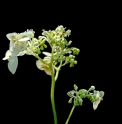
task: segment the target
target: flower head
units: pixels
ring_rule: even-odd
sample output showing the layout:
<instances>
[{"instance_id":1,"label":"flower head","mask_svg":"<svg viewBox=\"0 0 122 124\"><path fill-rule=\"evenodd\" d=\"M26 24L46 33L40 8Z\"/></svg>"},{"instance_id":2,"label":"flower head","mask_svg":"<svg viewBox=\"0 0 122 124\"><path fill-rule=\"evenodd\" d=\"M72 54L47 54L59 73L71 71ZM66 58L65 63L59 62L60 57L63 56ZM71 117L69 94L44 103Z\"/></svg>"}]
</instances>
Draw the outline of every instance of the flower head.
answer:
<instances>
[{"instance_id":1,"label":"flower head","mask_svg":"<svg viewBox=\"0 0 122 124\"><path fill-rule=\"evenodd\" d=\"M51 72L49 66L45 64L39 60L37 60L36 63L37 68L41 70L44 70L47 75L51 75Z\"/></svg>"},{"instance_id":2,"label":"flower head","mask_svg":"<svg viewBox=\"0 0 122 124\"><path fill-rule=\"evenodd\" d=\"M42 61L38 60L36 61L36 65L38 69L43 70L44 70L46 74L51 75L51 71L48 65L51 61L51 55L52 57L51 53L45 52L42 53L47 56L45 57L44 57L43 61L48 64L44 64Z\"/></svg>"},{"instance_id":3,"label":"flower head","mask_svg":"<svg viewBox=\"0 0 122 124\"><path fill-rule=\"evenodd\" d=\"M24 52L24 54L20 54L21 52L27 49L27 41L31 39L24 33L16 34L18 33L10 33L5 36L10 40L9 49L8 51L7 49L7 51L4 58L2 59L4 60L8 60L8 68L13 75L16 71L18 64L18 60L17 56L21 56L25 54Z\"/></svg>"}]
</instances>

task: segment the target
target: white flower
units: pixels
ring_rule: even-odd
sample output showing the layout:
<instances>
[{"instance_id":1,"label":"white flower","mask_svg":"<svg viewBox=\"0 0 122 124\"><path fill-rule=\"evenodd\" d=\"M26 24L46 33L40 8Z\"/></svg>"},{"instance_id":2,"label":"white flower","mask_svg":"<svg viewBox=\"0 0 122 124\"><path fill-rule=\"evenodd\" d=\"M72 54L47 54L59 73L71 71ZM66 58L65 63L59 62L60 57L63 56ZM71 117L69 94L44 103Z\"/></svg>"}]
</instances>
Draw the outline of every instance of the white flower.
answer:
<instances>
[{"instance_id":1,"label":"white flower","mask_svg":"<svg viewBox=\"0 0 122 124\"><path fill-rule=\"evenodd\" d=\"M30 31L28 28L26 32L24 32L26 36L30 38L34 38L34 34L35 32L31 29Z\"/></svg>"},{"instance_id":2,"label":"white flower","mask_svg":"<svg viewBox=\"0 0 122 124\"><path fill-rule=\"evenodd\" d=\"M37 68L41 70L44 70L47 75L51 75L51 71L48 65L44 64L44 63L39 60L37 60L36 63ZM45 63L49 64L51 60L51 55L52 57L51 53L45 52L42 53L47 56L45 57L44 58L44 62L47 62Z\"/></svg>"},{"instance_id":3,"label":"white flower","mask_svg":"<svg viewBox=\"0 0 122 124\"><path fill-rule=\"evenodd\" d=\"M7 37L10 41L9 50L13 53L11 54L18 55L19 53L20 52L26 49L27 47L27 41L31 39L24 34L26 33L19 33L21 34L14 33L10 33L6 35Z\"/></svg>"},{"instance_id":4,"label":"white flower","mask_svg":"<svg viewBox=\"0 0 122 124\"><path fill-rule=\"evenodd\" d=\"M102 91L98 92L100 91L94 91L94 93L96 96L97 100L94 102L93 103L93 109L96 110L98 106L102 99L103 100L102 96L103 97L104 96L104 92Z\"/></svg>"},{"instance_id":5,"label":"white flower","mask_svg":"<svg viewBox=\"0 0 122 124\"><path fill-rule=\"evenodd\" d=\"M9 40L10 40L9 49L6 53L4 58L2 59L4 60L8 60L8 67L9 71L13 74L15 73L18 65L18 60L17 56L21 56L25 54L27 52L22 52L25 51L27 48L27 41L31 39L28 37L23 33L18 34L16 33L10 33L6 35Z\"/></svg>"},{"instance_id":6,"label":"white flower","mask_svg":"<svg viewBox=\"0 0 122 124\"><path fill-rule=\"evenodd\" d=\"M50 66L48 66L40 61L41 60L37 60L36 63L37 68L41 70L44 70L47 75L51 75L51 71L49 67Z\"/></svg>"},{"instance_id":7,"label":"white flower","mask_svg":"<svg viewBox=\"0 0 122 124\"><path fill-rule=\"evenodd\" d=\"M5 36L11 41L14 42L16 42L17 38L17 35L19 34L15 33L10 33Z\"/></svg>"}]
</instances>

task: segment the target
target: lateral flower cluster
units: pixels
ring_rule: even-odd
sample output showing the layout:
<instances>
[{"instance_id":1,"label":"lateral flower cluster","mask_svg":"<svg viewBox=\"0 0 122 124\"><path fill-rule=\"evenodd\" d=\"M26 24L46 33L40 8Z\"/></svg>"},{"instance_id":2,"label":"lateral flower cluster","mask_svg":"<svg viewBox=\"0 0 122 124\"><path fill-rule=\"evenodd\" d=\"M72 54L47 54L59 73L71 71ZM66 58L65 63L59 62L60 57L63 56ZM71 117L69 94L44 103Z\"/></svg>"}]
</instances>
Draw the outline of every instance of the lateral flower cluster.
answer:
<instances>
[{"instance_id":1,"label":"lateral flower cluster","mask_svg":"<svg viewBox=\"0 0 122 124\"><path fill-rule=\"evenodd\" d=\"M103 99L104 93L103 91L96 91L94 86L91 86L88 90L84 89L80 89L78 92L78 88L76 84L74 84L74 90L69 91L67 94L70 98L68 102L71 103L73 102L73 105L76 106L82 106L83 102L83 98L88 98L93 104L93 109L96 110L99 104Z\"/></svg>"}]
</instances>

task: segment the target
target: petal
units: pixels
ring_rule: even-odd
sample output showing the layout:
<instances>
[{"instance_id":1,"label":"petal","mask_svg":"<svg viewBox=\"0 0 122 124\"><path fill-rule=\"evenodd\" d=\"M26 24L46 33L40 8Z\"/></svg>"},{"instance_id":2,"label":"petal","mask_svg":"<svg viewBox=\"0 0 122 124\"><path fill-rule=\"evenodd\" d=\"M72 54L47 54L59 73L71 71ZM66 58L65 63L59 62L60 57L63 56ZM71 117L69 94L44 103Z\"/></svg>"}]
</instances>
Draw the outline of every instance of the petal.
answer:
<instances>
[{"instance_id":1,"label":"petal","mask_svg":"<svg viewBox=\"0 0 122 124\"><path fill-rule=\"evenodd\" d=\"M15 33L9 33L5 36L11 41L15 41L17 38L17 33L13 32Z\"/></svg>"},{"instance_id":2,"label":"petal","mask_svg":"<svg viewBox=\"0 0 122 124\"><path fill-rule=\"evenodd\" d=\"M12 51L14 47L14 42L12 42L10 41L9 47L10 51Z\"/></svg>"},{"instance_id":3,"label":"petal","mask_svg":"<svg viewBox=\"0 0 122 124\"><path fill-rule=\"evenodd\" d=\"M8 67L9 71L13 74L15 73L18 65L18 58L16 56L12 56L8 63Z\"/></svg>"},{"instance_id":4,"label":"petal","mask_svg":"<svg viewBox=\"0 0 122 124\"><path fill-rule=\"evenodd\" d=\"M47 52L41 52L45 55L51 57L52 56L51 53Z\"/></svg>"},{"instance_id":5,"label":"petal","mask_svg":"<svg viewBox=\"0 0 122 124\"><path fill-rule=\"evenodd\" d=\"M24 41L27 41L31 39L28 37L24 37L26 38L23 38L17 41L22 41L20 42Z\"/></svg>"},{"instance_id":6,"label":"petal","mask_svg":"<svg viewBox=\"0 0 122 124\"><path fill-rule=\"evenodd\" d=\"M33 38L34 37L34 33L35 33L32 29L30 30L27 29L27 32L25 32L26 36L30 37L28 38Z\"/></svg>"},{"instance_id":7,"label":"petal","mask_svg":"<svg viewBox=\"0 0 122 124\"><path fill-rule=\"evenodd\" d=\"M100 102L100 99L96 100L98 101L93 102L93 109L96 110Z\"/></svg>"},{"instance_id":8,"label":"petal","mask_svg":"<svg viewBox=\"0 0 122 124\"><path fill-rule=\"evenodd\" d=\"M1 60L8 60L10 57L12 53L11 53L9 49L5 54L5 57Z\"/></svg>"},{"instance_id":9,"label":"petal","mask_svg":"<svg viewBox=\"0 0 122 124\"><path fill-rule=\"evenodd\" d=\"M44 57L44 60L48 65L51 61L51 57Z\"/></svg>"},{"instance_id":10,"label":"petal","mask_svg":"<svg viewBox=\"0 0 122 124\"><path fill-rule=\"evenodd\" d=\"M12 56L17 56L20 52L20 50L14 48L11 52L12 52Z\"/></svg>"},{"instance_id":11,"label":"petal","mask_svg":"<svg viewBox=\"0 0 122 124\"><path fill-rule=\"evenodd\" d=\"M25 35L25 33L19 33L18 35L18 39L22 39L28 36Z\"/></svg>"},{"instance_id":12,"label":"petal","mask_svg":"<svg viewBox=\"0 0 122 124\"><path fill-rule=\"evenodd\" d=\"M47 75L51 75L51 71L47 70L45 70L45 72Z\"/></svg>"},{"instance_id":13,"label":"petal","mask_svg":"<svg viewBox=\"0 0 122 124\"><path fill-rule=\"evenodd\" d=\"M16 43L15 41L14 48L19 50L22 51L26 49L27 47L27 43L24 41L17 41Z\"/></svg>"},{"instance_id":14,"label":"petal","mask_svg":"<svg viewBox=\"0 0 122 124\"><path fill-rule=\"evenodd\" d=\"M21 52L18 52L20 53L16 56L21 56L25 55L27 51L25 50Z\"/></svg>"},{"instance_id":15,"label":"petal","mask_svg":"<svg viewBox=\"0 0 122 124\"><path fill-rule=\"evenodd\" d=\"M39 60L37 60L36 63L37 68L40 70L44 70L43 66L44 64Z\"/></svg>"}]
</instances>

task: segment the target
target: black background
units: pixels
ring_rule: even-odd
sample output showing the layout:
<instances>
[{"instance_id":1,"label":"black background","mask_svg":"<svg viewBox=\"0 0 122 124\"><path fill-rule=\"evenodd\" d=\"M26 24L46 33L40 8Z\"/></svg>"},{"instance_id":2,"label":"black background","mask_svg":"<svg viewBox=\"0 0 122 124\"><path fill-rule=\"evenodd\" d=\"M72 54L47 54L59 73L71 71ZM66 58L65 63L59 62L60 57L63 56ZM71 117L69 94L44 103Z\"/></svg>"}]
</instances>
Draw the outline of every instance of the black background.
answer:
<instances>
[{"instance_id":1,"label":"black background","mask_svg":"<svg viewBox=\"0 0 122 124\"><path fill-rule=\"evenodd\" d=\"M68 29L71 29L71 35L68 39L73 41L72 46L80 48L80 54L75 58L78 60L78 64L75 67L71 68L68 65L62 68L60 72L59 77L56 83L55 92L55 98L58 120L59 124L64 124L66 120L71 109L72 105L68 104L68 99L67 92L73 89L73 84L77 84L80 89L88 89L92 85L96 86L96 90L101 90L105 92L104 100L100 103L98 108L95 112L93 109L92 104L89 100L85 99L82 107L76 107L74 112L69 123L70 124L91 123L108 122L111 117L112 117L113 105L111 105L111 97L110 90L113 85L112 80L113 82L114 77L112 75L113 70L112 66L113 64L111 56L115 53L113 53L112 42L109 40L110 36L110 32L112 29L111 14L114 12L109 8L111 4L97 3L71 3L73 2L67 3L61 1L58 3L43 3L29 2L26 6L25 2L19 3L8 3L9 7L6 7L4 3L1 12L1 25L2 29L1 34L1 39L2 44L1 49L1 59L4 57L5 53L8 49L9 45L9 41L6 37L6 34L14 32L20 33L28 29L32 29L36 32L35 35L37 37L42 34L42 29L49 30L54 30L58 25L62 25ZM53 124L53 116L51 106L50 97L51 77L45 74L45 72L38 70L35 64L36 58L30 56L24 55L26 56L18 57L19 61L19 65L16 72L13 76L8 70L7 65L7 61L1 61L1 99L2 117L5 123L8 122L17 123L21 122L30 123L36 123Z\"/></svg>"}]
</instances>

